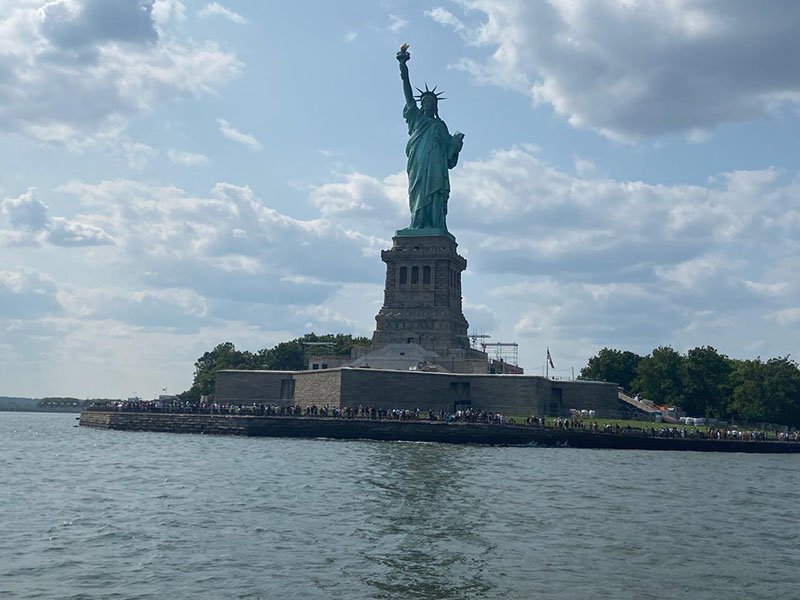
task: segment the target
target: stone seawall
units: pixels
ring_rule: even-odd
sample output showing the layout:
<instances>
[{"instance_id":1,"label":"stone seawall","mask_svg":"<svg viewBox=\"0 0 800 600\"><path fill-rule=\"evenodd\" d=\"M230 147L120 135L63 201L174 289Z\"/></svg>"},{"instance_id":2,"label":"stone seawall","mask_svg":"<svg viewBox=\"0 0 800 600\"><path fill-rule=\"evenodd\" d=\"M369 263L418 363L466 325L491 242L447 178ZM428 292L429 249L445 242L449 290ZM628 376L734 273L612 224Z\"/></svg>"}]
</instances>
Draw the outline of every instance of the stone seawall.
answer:
<instances>
[{"instance_id":1,"label":"stone seawall","mask_svg":"<svg viewBox=\"0 0 800 600\"><path fill-rule=\"evenodd\" d=\"M178 414L121 412L103 412L88 411L80 413L80 426L120 430L223 435L249 435L249 417L232 415Z\"/></svg>"},{"instance_id":2,"label":"stone seawall","mask_svg":"<svg viewBox=\"0 0 800 600\"><path fill-rule=\"evenodd\" d=\"M80 422L82 426L119 430L299 438L369 439L375 440L437 442L462 444L529 445L589 448L756 453L800 453L800 443L656 438L629 434L592 433L511 426L417 422L328 419L308 417L262 417L227 415L113 412L91 412L82 412Z\"/></svg>"}]
</instances>

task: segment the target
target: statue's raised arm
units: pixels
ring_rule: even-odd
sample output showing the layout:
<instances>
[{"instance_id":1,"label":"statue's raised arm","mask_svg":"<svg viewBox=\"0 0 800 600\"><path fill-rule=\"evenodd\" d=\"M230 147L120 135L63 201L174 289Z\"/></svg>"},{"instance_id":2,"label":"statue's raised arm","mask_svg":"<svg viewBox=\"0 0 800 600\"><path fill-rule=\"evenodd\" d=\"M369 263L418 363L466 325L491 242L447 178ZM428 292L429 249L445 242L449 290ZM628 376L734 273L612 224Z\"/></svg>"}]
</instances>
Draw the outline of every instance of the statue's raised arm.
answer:
<instances>
[{"instance_id":1,"label":"statue's raised arm","mask_svg":"<svg viewBox=\"0 0 800 600\"><path fill-rule=\"evenodd\" d=\"M410 60L410 54L407 52L408 44L402 44L400 50L397 54L397 59L400 64L400 70L406 104L415 104L413 93L409 78L409 74L407 65L407 61Z\"/></svg>"}]
</instances>

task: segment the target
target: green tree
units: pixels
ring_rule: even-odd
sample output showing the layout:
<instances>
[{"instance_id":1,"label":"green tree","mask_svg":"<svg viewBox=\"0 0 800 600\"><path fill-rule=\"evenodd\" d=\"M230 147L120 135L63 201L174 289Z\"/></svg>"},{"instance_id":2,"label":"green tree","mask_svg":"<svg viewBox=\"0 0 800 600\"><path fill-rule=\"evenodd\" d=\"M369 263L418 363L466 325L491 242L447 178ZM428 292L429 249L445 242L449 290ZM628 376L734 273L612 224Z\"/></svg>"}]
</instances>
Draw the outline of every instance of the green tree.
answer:
<instances>
[{"instance_id":1,"label":"green tree","mask_svg":"<svg viewBox=\"0 0 800 600\"><path fill-rule=\"evenodd\" d=\"M270 349L261 351L264 357L265 368L273 370L302 370L305 366L305 357L315 352L340 356L349 356L354 346L363 346L371 344L371 339L363 337L354 337L349 334L333 334L317 335L313 332L286 342L282 342ZM318 343L327 342L333 345L322 350L318 347L306 346L304 342Z\"/></svg>"},{"instance_id":2,"label":"green tree","mask_svg":"<svg viewBox=\"0 0 800 600\"><path fill-rule=\"evenodd\" d=\"M226 342L218 345L212 350L204 353L195 363L194 379L191 388L179 395L184 400L198 400L201 396L213 393L217 371L225 369L252 369L265 368L260 361L262 357L247 351L238 351L232 342Z\"/></svg>"},{"instance_id":3,"label":"green tree","mask_svg":"<svg viewBox=\"0 0 800 600\"><path fill-rule=\"evenodd\" d=\"M580 372L579 379L613 382L618 384L625 389L630 389L631 383L636 375L636 368L642 359L640 355L627 351L621 351L604 347L599 351L597 355L590 358L587 365Z\"/></svg>"},{"instance_id":4,"label":"green tree","mask_svg":"<svg viewBox=\"0 0 800 600\"><path fill-rule=\"evenodd\" d=\"M683 392L683 384L685 367L684 360L680 353L668 346L661 346L653 350L651 354L643 358L639 363L636 370L636 377L632 383L632 390L659 405L682 405L684 399Z\"/></svg>"},{"instance_id":5,"label":"green tree","mask_svg":"<svg viewBox=\"0 0 800 600\"><path fill-rule=\"evenodd\" d=\"M179 395L184 400L197 400L202 395L211 394L214 390L217 371L224 369L234 369L251 370L256 369L279 370L302 370L305 366L305 359L308 349L302 342L329 342L334 345L327 352L340 356L348 356L354 346L362 346L371 344L370 338L352 336L348 334L328 334L319 336L311 332L299 338L280 343L269 349L265 348L253 353L246 351L238 351L230 341L218 345L212 350L203 354L195 364L194 380L190 389Z\"/></svg>"},{"instance_id":6,"label":"green tree","mask_svg":"<svg viewBox=\"0 0 800 600\"><path fill-rule=\"evenodd\" d=\"M732 415L746 423L762 422L794 426L800 425L800 371L796 362L787 357L773 358L764 363L760 359L740 361L732 375L733 391L731 406Z\"/></svg>"},{"instance_id":7,"label":"green tree","mask_svg":"<svg viewBox=\"0 0 800 600\"><path fill-rule=\"evenodd\" d=\"M730 377L734 367L731 361L711 346L692 348L686 353L685 361L683 399L683 408L688 414L698 416L704 415L721 417L726 414L731 394Z\"/></svg>"},{"instance_id":8,"label":"green tree","mask_svg":"<svg viewBox=\"0 0 800 600\"><path fill-rule=\"evenodd\" d=\"M765 364L758 358L754 360L738 361L735 369L731 377L733 387L730 405L730 415L737 419L746 422L763 419L766 412L765 387Z\"/></svg>"},{"instance_id":9,"label":"green tree","mask_svg":"<svg viewBox=\"0 0 800 600\"><path fill-rule=\"evenodd\" d=\"M787 357L773 358L767 361L765 365L764 383L765 389L765 420L770 423L775 423L787 425L795 425L800 424L800 371L796 362Z\"/></svg>"}]
</instances>

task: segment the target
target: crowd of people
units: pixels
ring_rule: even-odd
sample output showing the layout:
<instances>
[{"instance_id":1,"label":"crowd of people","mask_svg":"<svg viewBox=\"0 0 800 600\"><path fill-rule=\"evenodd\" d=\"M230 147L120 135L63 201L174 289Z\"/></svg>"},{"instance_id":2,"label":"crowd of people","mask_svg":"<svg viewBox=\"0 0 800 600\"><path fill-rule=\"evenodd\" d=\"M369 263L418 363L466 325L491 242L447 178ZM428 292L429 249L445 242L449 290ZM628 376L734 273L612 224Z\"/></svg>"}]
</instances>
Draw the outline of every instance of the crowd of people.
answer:
<instances>
[{"instance_id":1,"label":"crowd of people","mask_svg":"<svg viewBox=\"0 0 800 600\"><path fill-rule=\"evenodd\" d=\"M156 412L180 414L199 414L352 419L482 424L501 426L517 426L516 421L501 414L468 408L452 412L401 408L388 409L380 407L359 405L346 407L334 406L267 404L260 403L240 404L209 402L192 402L176 399L148 401L136 400L117 401L94 405L89 409L123 412ZM549 418L533 415L520 422L520 426L546 428L561 431L567 430L594 433L628 434L662 438L771 441L800 442L800 431L769 431L749 429L710 427L706 429L693 427L644 425L639 427L594 421L575 417L570 418L562 417Z\"/></svg>"}]
</instances>

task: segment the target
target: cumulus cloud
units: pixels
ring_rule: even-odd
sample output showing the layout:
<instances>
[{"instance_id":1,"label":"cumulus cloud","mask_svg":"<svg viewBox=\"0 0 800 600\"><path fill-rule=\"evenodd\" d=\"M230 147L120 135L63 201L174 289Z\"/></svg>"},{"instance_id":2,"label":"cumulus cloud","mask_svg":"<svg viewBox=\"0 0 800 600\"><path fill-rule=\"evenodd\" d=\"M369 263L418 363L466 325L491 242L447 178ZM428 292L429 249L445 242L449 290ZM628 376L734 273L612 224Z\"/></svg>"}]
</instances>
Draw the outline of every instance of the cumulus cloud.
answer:
<instances>
[{"instance_id":1,"label":"cumulus cloud","mask_svg":"<svg viewBox=\"0 0 800 600\"><path fill-rule=\"evenodd\" d=\"M163 3L141 0L42 0L15 4L0 17L0 94L4 99L0 111L0 130L48 143L65 144L76 151L94 147L113 148L112 142L124 134L130 118L153 111L160 104L182 98L210 94L241 71L241 64L232 54L221 51L215 42L199 43L174 39L160 30L156 18L163 20L179 12L180 2Z\"/></svg>"},{"instance_id":2,"label":"cumulus cloud","mask_svg":"<svg viewBox=\"0 0 800 600\"><path fill-rule=\"evenodd\" d=\"M464 13L483 15L483 23L468 27L459 18L441 7L427 12L431 18L460 32L469 42L492 50L485 60L464 60L459 64L482 82L527 92L535 103L547 104L575 127L593 129L608 137L627 140L673 133L685 133L693 139L704 136L719 123L759 118L778 105L800 102L800 74L789 57L800 54L800 40L795 32L800 6L792 0L756 4L740 0L678 0L671 2L651 2L647 0L614 0L527 2L516 0L463 0Z\"/></svg>"},{"instance_id":3,"label":"cumulus cloud","mask_svg":"<svg viewBox=\"0 0 800 600\"><path fill-rule=\"evenodd\" d=\"M205 6L198 14L201 17L216 16L220 16L236 24L245 24L248 22L246 18L230 9L216 2L212 2Z\"/></svg>"},{"instance_id":4,"label":"cumulus cloud","mask_svg":"<svg viewBox=\"0 0 800 600\"><path fill-rule=\"evenodd\" d=\"M252 151L258 151L262 149L262 145L253 135L240 132L226 120L221 118L217 120L220 133L225 137L231 140L241 144L247 147Z\"/></svg>"},{"instance_id":5,"label":"cumulus cloud","mask_svg":"<svg viewBox=\"0 0 800 600\"><path fill-rule=\"evenodd\" d=\"M189 290L173 288L150 290L135 290L116 288L85 288L71 286L59 293L59 299L65 310L74 317L85 320L111 320L146 328L159 328L186 333L198 331L201 326L208 323L208 303L203 297Z\"/></svg>"},{"instance_id":6,"label":"cumulus cloud","mask_svg":"<svg viewBox=\"0 0 800 600\"><path fill-rule=\"evenodd\" d=\"M482 160L464 162L453 180L448 223L470 265L464 279L465 312L472 326L492 334L494 341L520 341L523 362L539 360L526 354L547 343L566 363L572 356L578 367L602 345L611 345L646 353L661 342L683 347L710 343L735 356L751 350L771 355L786 354L787 331L800 330L796 299L800 293L800 248L795 231L800 224L800 176L771 169L722 173L702 185L657 185L606 178L590 168L564 171L543 160L534 147L520 146L497 151ZM221 183L199 196L176 187L124 180L68 184L56 191L78 199L81 213L66 220L43 213L32 190L5 202L17 219L11 233L26 233L42 243L107 244L101 250L76 249L92 266L129 281L127 290L85 290L68 281L58 298L73 319L108 321L134 328L168 328L173 320L177 331L198 331L227 322L270 332L278 322L288 338L309 328L370 333L381 297L384 269L379 250L389 247L392 232L408 223L405 173L376 177L353 171L309 190L308 200L319 216L301 219L283 213L248 187Z\"/></svg>"},{"instance_id":7,"label":"cumulus cloud","mask_svg":"<svg viewBox=\"0 0 800 600\"><path fill-rule=\"evenodd\" d=\"M155 0L152 10L153 19L157 26L164 26L173 18L177 21L182 21L186 19L186 9L184 4L179 0Z\"/></svg>"},{"instance_id":8,"label":"cumulus cloud","mask_svg":"<svg viewBox=\"0 0 800 600\"><path fill-rule=\"evenodd\" d=\"M487 160L466 162L459 177L454 179L451 205L460 209L451 211L453 227L465 228L479 236L479 243L489 253L510 253L519 257L505 262L505 268L531 272L554 265L569 271L587 273L614 265L619 270L666 260L680 261L708 249L728 247L746 254L749 244L761 244L773 234L790 241L784 222L788 208L796 204L792 197L797 189L796 181L786 181L774 169L725 173L710 181L708 186L688 185L667 186L570 175L549 164L523 146L493 153Z\"/></svg>"},{"instance_id":9,"label":"cumulus cloud","mask_svg":"<svg viewBox=\"0 0 800 600\"><path fill-rule=\"evenodd\" d=\"M14 228L36 232L44 229L48 223L47 208L36 196L36 192L35 188L28 188L28 190L16 198L10 197L6 197L1 204L3 213L7 218L10 225Z\"/></svg>"},{"instance_id":10,"label":"cumulus cloud","mask_svg":"<svg viewBox=\"0 0 800 600\"><path fill-rule=\"evenodd\" d=\"M48 214L48 208L37 197L35 188L30 188L17 198L7 197L2 201L2 210L12 228L9 232L0 230L0 240L5 240L8 245L35 244L45 241L58 246L92 246L113 244L111 237L101 228L93 225L70 220L60 217L51 218Z\"/></svg>"},{"instance_id":11,"label":"cumulus cloud","mask_svg":"<svg viewBox=\"0 0 800 600\"><path fill-rule=\"evenodd\" d=\"M464 279L465 311L472 325L508 338L499 341L526 340L526 347L543 340L561 340L581 362L603 345L617 344L645 353L660 343L742 345L731 333L739 326L762 351L770 347L785 353L778 323L793 324L796 295L800 292L800 261L791 262L800 251L795 231L800 222L800 181L797 175L769 169L723 173L711 178L706 185L658 185L609 179L585 164L574 173L564 171L542 159L535 147L519 146L493 152L487 159L464 162L452 182L448 223L470 265ZM325 220L343 223L358 231L391 231L407 223L406 175L399 173L381 179L351 172L338 180L311 189L309 198ZM497 307L496 314L484 307Z\"/></svg>"},{"instance_id":12,"label":"cumulus cloud","mask_svg":"<svg viewBox=\"0 0 800 600\"><path fill-rule=\"evenodd\" d=\"M364 281L374 277L374 255L382 242L369 236L324 219L301 220L280 213L258 198L250 188L226 183L217 184L208 196L194 196L176 188L122 180L90 184L75 182L62 187L61 191L78 197L84 211L91 214L93 223L114 239L115 245L103 253L102 260L108 264L136 274L139 281L148 287L189 289L204 297L264 304L289 304L320 303L337 289L337 281ZM330 260L343 253L348 260Z\"/></svg>"},{"instance_id":13,"label":"cumulus cloud","mask_svg":"<svg viewBox=\"0 0 800 600\"><path fill-rule=\"evenodd\" d=\"M49 229L46 238L52 245L69 247L72 246L90 246L109 245L114 243L113 239L101 228L96 226L76 222L72 222L60 217L56 217L51 220Z\"/></svg>"},{"instance_id":14,"label":"cumulus cloud","mask_svg":"<svg viewBox=\"0 0 800 600\"><path fill-rule=\"evenodd\" d=\"M383 224L378 226L386 230L394 223L401 223L405 218L408 210L407 189L407 179L404 173L397 174L381 179L354 172L348 174L340 181L326 183L312 188L310 195L310 201L320 212L324 216L336 216L340 218L354 218L363 222L375 220Z\"/></svg>"}]
</instances>

